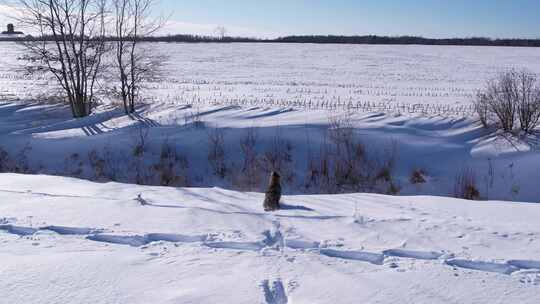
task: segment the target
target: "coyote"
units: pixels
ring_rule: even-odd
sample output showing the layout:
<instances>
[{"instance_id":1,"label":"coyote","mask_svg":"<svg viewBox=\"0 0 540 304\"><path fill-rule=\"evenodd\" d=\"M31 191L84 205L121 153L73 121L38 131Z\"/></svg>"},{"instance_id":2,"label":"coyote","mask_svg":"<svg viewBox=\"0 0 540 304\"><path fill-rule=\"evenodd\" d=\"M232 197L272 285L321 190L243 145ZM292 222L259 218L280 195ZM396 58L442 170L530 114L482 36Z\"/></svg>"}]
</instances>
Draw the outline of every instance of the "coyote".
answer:
<instances>
[{"instance_id":1,"label":"coyote","mask_svg":"<svg viewBox=\"0 0 540 304\"><path fill-rule=\"evenodd\" d=\"M276 172L272 172L268 189L266 192L265 198L263 206L265 211L275 211L280 209L281 190L280 179L280 175Z\"/></svg>"}]
</instances>

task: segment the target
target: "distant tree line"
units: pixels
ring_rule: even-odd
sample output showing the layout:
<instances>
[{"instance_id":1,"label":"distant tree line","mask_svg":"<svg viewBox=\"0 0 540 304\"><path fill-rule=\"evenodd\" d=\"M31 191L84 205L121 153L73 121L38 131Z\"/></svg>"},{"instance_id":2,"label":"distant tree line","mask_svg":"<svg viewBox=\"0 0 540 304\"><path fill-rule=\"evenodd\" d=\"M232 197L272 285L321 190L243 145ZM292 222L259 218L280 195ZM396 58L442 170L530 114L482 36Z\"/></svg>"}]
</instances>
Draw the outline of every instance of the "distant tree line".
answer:
<instances>
[{"instance_id":1,"label":"distant tree line","mask_svg":"<svg viewBox=\"0 0 540 304\"><path fill-rule=\"evenodd\" d=\"M178 35L154 36L139 37L138 40L148 42L162 42L211 43L215 42L224 43L240 43L244 42L261 43L303 43L326 44L364 44L387 45L393 44L400 45L446 45L469 46L503 46L526 47L540 47L540 39L494 39L482 37L438 39L411 36L378 36L374 35L360 36L310 35L312 36L289 36L272 39L265 39L242 37L218 36L220 37L182 34ZM38 37L29 35L22 37L6 37L0 38L0 41L44 41L42 40L54 41L54 37L50 36ZM118 37L106 37L106 41L117 41Z\"/></svg>"},{"instance_id":2,"label":"distant tree line","mask_svg":"<svg viewBox=\"0 0 540 304\"><path fill-rule=\"evenodd\" d=\"M414 44L423 45L450 45L473 46L510 46L533 47L540 47L540 39L494 39L479 37L465 38L435 39L412 36L399 36L395 37L370 35L366 36L320 36L291 36L275 39L275 42L292 43L312 43L345 44L387 44L410 45Z\"/></svg>"}]
</instances>

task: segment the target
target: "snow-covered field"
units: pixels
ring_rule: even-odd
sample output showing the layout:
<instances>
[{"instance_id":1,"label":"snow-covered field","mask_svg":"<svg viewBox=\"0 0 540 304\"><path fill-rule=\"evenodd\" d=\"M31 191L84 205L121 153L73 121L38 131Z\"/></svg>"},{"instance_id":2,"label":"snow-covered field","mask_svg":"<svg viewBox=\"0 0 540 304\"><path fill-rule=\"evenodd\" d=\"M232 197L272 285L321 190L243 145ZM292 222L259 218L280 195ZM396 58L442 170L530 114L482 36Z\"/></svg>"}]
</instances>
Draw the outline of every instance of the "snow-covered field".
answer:
<instances>
[{"instance_id":1,"label":"snow-covered field","mask_svg":"<svg viewBox=\"0 0 540 304\"><path fill-rule=\"evenodd\" d=\"M526 68L540 74L540 53L534 48L248 44L152 44L147 46L168 56L161 78L148 84L148 103L139 108L137 114L127 118L120 109L105 100L89 118L72 119L68 106L43 103L44 97L55 93L55 83L46 77L27 76L16 59L23 54L14 43L0 43L0 171L31 173L36 175L0 173L0 303L487 303L540 303L540 203L540 142L538 135L516 138L481 128L472 110L472 99L487 79L508 68ZM375 177L378 184L354 192L396 193L399 197L371 194L307 195L327 192L312 181L311 163L321 163L337 120L362 144L365 171ZM274 214L262 212L262 202L268 171L264 166L277 147L284 148L284 209ZM482 201L476 202L454 199L457 176L471 174ZM209 159L212 138L222 143L226 175L219 177ZM252 134L259 173L250 178L245 167L246 138ZM133 183L161 185L171 159L175 174L170 187L141 186ZM389 173L378 178L374 168L391 161ZM417 171L424 182L411 181ZM244 191L248 182L252 191Z\"/></svg>"},{"instance_id":2,"label":"snow-covered field","mask_svg":"<svg viewBox=\"0 0 540 304\"><path fill-rule=\"evenodd\" d=\"M242 168L244 159L240 143L252 128L255 132L257 152L260 158L273 149L276 136L290 145L291 160L285 164L292 176L284 185L286 193L329 193L322 189L305 188L309 181L308 168L310 159L319 160L322 147L328 145L327 131L330 126L328 118L337 114L324 110L308 111L285 108L223 106L192 107L157 104L147 107L134 119L124 116L121 110L102 108L100 113L87 118L75 120L70 118L69 107L7 104L0 107L0 147L9 153L11 161L28 168L22 172L72 176L93 180L108 181L135 182L135 169L142 165L150 171L153 165L159 163L164 142L171 145L186 162L185 168L181 170L187 181L178 185L205 187L218 185L230 189L238 189L232 180L234 171ZM463 170L472 169L482 199L540 202L540 193L537 186L540 175L538 168L540 158L538 139L533 137L523 141L497 136L485 130L473 119L420 115L398 115L373 112L347 115L354 128L354 136L363 143L368 156L375 161L383 161L392 145L396 148L393 178L402 195L433 195L454 196L456 178ZM210 147L209 136L217 129L222 132L225 162L230 174L224 179L216 178L208 161ZM142 164L133 155L133 151L141 142L140 135L144 136L146 151ZM416 169L424 172L426 183L414 184L409 180ZM159 185L158 173L148 172L150 176L142 183ZM252 190L263 191L267 180L266 174ZM94 155L105 163L98 169ZM196 125L191 119L195 112L199 121ZM376 192L386 193L384 188Z\"/></svg>"},{"instance_id":3,"label":"snow-covered field","mask_svg":"<svg viewBox=\"0 0 540 304\"><path fill-rule=\"evenodd\" d=\"M149 84L151 98L169 104L233 104L267 106L284 106L302 108L335 109L352 108L363 111L372 111L376 110L464 116L472 115L471 101L486 81L501 71L511 68L525 68L540 74L540 53L534 48L435 46L325 45L295 44L179 44L154 43L146 46L154 52L164 55L167 59L163 67L165 80ZM36 76L30 77L19 70L19 63L15 60L23 56L20 47L13 43L0 43L0 96L15 98L39 98L52 82Z\"/></svg>"},{"instance_id":4,"label":"snow-covered field","mask_svg":"<svg viewBox=\"0 0 540 304\"><path fill-rule=\"evenodd\" d=\"M45 76L24 74L21 47L13 43L0 43L0 74L0 148L9 153L12 161L22 162L29 169L24 171L96 179L95 168L90 168L90 153L101 154L104 161L121 168L107 168L115 173L109 180L134 182L133 173L122 169L135 167L129 158L144 132L149 151L144 164L151 167L159 157L164 143L174 146L185 159L185 186L219 186L238 189L230 182L213 179L208 159L209 135L216 128L222 130L227 167L238 168L242 162L240 142L252 127L257 133L257 153L265 155L277 135L291 146L291 166L295 178L286 185L288 193L310 193L305 188L309 159L319 157L318 153L328 139L326 135L333 118L345 116L372 159L380 162L392 144L396 149L395 180L400 194L454 195L457 175L472 169L482 199L540 202L540 192L537 188L540 140L535 136L519 139L498 135L481 128L471 105L477 90L499 72L512 68L525 68L540 74L540 55L535 48L410 46L257 44L146 44L148 48L167 57L159 78L147 84L148 105L141 108L137 117L129 119L105 100L92 117L73 121L66 107L54 105L44 106L28 102L42 102L45 96L54 94L55 82ZM425 173L427 183L412 185L409 181L414 170ZM144 184L161 184L154 180ZM264 183L255 189L262 190Z\"/></svg>"},{"instance_id":5,"label":"snow-covered field","mask_svg":"<svg viewBox=\"0 0 540 304\"><path fill-rule=\"evenodd\" d=\"M101 184L59 177L0 174L0 287L3 303L302 303L539 303L540 297L540 210L536 204L496 202L475 202L433 197L392 197L364 194L305 196L287 196L283 198L285 209L273 214L262 212L263 194L230 191L218 188L183 189L140 186L113 183Z\"/></svg>"}]
</instances>

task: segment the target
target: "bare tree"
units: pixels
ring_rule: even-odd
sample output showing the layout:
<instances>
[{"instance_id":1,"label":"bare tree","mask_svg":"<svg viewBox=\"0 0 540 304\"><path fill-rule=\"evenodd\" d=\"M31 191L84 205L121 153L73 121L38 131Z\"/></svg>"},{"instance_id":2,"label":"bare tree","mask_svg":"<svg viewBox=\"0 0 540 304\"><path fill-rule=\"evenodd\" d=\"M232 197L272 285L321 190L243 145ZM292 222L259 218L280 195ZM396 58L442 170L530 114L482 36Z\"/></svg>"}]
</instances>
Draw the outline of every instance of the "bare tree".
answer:
<instances>
[{"instance_id":1,"label":"bare tree","mask_svg":"<svg viewBox=\"0 0 540 304\"><path fill-rule=\"evenodd\" d=\"M216 127L212 129L208 130L208 139L209 145L208 160L213 170L213 173L221 178L225 178L227 173L226 156L225 143L224 134L225 132L221 129Z\"/></svg>"},{"instance_id":2,"label":"bare tree","mask_svg":"<svg viewBox=\"0 0 540 304\"><path fill-rule=\"evenodd\" d=\"M506 132L513 131L518 121L522 131L529 133L533 132L540 122L540 89L537 84L537 79L534 74L525 70L519 71L512 70L501 74L496 79L489 81L487 87L479 93L475 102L475 107L482 123L486 127L493 123Z\"/></svg>"},{"instance_id":3,"label":"bare tree","mask_svg":"<svg viewBox=\"0 0 540 304\"><path fill-rule=\"evenodd\" d=\"M161 28L163 23L161 19L151 17L152 10L156 4L156 0L112 0L115 20L114 24L115 44L116 55L115 59L118 70L118 74L120 85L118 92L122 100L126 114L135 113L135 105L139 99L142 82L151 76L157 63L151 61L154 57L139 47L142 37L151 35Z\"/></svg>"},{"instance_id":4,"label":"bare tree","mask_svg":"<svg viewBox=\"0 0 540 304\"><path fill-rule=\"evenodd\" d=\"M221 41L222 40L226 37L227 31L227 29L223 26L217 26L214 30L214 32L218 37Z\"/></svg>"},{"instance_id":5,"label":"bare tree","mask_svg":"<svg viewBox=\"0 0 540 304\"><path fill-rule=\"evenodd\" d=\"M96 82L101 69L102 56L106 53L105 42L105 28L106 0L16 0L17 6L20 11L18 22L26 27L35 34L39 35L37 39L22 43L30 53L30 57L36 64L32 67L32 71L44 70L52 73L60 86L66 99L70 106L74 117L84 117L90 115L94 104Z\"/></svg>"},{"instance_id":6,"label":"bare tree","mask_svg":"<svg viewBox=\"0 0 540 304\"><path fill-rule=\"evenodd\" d=\"M538 126L540 119L540 88L536 83L537 79L535 74L525 71L523 71L517 74L517 78L518 114L521 130L527 133L531 133Z\"/></svg>"}]
</instances>

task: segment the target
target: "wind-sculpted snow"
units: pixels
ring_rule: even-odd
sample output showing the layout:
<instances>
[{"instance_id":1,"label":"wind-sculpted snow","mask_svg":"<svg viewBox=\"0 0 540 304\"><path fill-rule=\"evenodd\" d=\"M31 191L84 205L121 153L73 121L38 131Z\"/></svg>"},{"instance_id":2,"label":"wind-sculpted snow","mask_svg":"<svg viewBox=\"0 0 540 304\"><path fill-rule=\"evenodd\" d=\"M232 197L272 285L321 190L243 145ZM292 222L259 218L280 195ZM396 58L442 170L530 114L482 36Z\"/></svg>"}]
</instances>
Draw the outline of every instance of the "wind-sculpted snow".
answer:
<instances>
[{"instance_id":1,"label":"wind-sculpted snow","mask_svg":"<svg viewBox=\"0 0 540 304\"><path fill-rule=\"evenodd\" d=\"M42 230L49 230L57 233L61 235L86 235L100 233L104 231L104 229L88 228L67 227L61 226L46 226L39 229Z\"/></svg>"},{"instance_id":2,"label":"wind-sculpted snow","mask_svg":"<svg viewBox=\"0 0 540 304\"><path fill-rule=\"evenodd\" d=\"M261 283L263 290L266 304L285 304L289 303L285 290L285 288L280 278L279 280L273 281L271 285L269 280L265 280Z\"/></svg>"},{"instance_id":3,"label":"wind-sculpted snow","mask_svg":"<svg viewBox=\"0 0 540 304\"><path fill-rule=\"evenodd\" d=\"M479 261L475 261L459 259L452 259L445 262L448 265L462 268L475 270L488 272L492 272L504 274L510 274L520 269L513 266L506 263L500 263Z\"/></svg>"},{"instance_id":4,"label":"wind-sculpted snow","mask_svg":"<svg viewBox=\"0 0 540 304\"><path fill-rule=\"evenodd\" d=\"M62 235L81 235L92 241L120 245L128 245L134 247L140 247L155 242L188 243L200 243L205 246L216 249L223 249L243 251L258 251L276 246L280 248L286 247L293 250L317 249L320 254L327 257L366 262L377 265L383 265L385 257L397 257L421 260L436 260L442 257L443 253L431 251L421 251L402 249L391 249L385 250L381 253L375 253L360 251L320 248L321 243L294 239L284 239L279 229L273 232L269 230L263 232L264 239L257 242L225 241L214 241L207 235L197 235L193 236L167 233L152 233L144 235L119 235L103 233L104 229L67 227L59 226L45 226L41 228L36 228L8 225L0 225L0 229L12 234L23 236L33 235L40 231L52 231ZM450 266L480 271L510 274L521 269L540 269L540 261L526 260L510 260L505 263L486 262L460 259L449 259L444 262Z\"/></svg>"},{"instance_id":5,"label":"wind-sculpted snow","mask_svg":"<svg viewBox=\"0 0 540 304\"><path fill-rule=\"evenodd\" d=\"M203 244L211 248L221 249L225 249L245 251L258 251L262 250L265 246L262 242L237 242L228 241L224 242L211 242Z\"/></svg>"},{"instance_id":6,"label":"wind-sculpted snow","mask_svg":"<svg viewBox=\"0 0 540 304\"><path fill-rule=\"evenodd\" d=\"M9 225L0 225L0 230L4 230L10 233L15 234L21 236L26 236L35 234L35 233L39 230L34 228L28 227L24 227Z\"/></svg>"},{"instance_id":7,"label":"wind-sculpted snow","mask_svg":"<svg viewBox=\"0 0 540 304\"><path fill-rule=\"evenodd\" d=\"M447 303L515 303L536 304L540 299L540 264L538 260L540 233L538 204L487 202L475 203L448 198L431 197L396 197L368 194L328 195L284 195L283 200L289 206L303 206L267 213L261 211L264 194L236 192L217 188L167 188L108 183L101 184L60 177L0 174L0 206L0 286L3 301L16 304L59 303L258 303L398 303L442 304ZM30 185L37 196L25 191ZM144 198L144 205L136 198Z\"/></svg>"},{"instance_id":8,"label":"wind-sculpted snow","mask_svg":"<svg viewBox=\"0 0 540 304\"><path fill-rule=\"evenodd\" d=\"M346 251L330 249L321 249L320 252L321 254L329 257L345 259L352 260L361 261L371 263L377 265L382 265L384 260L384 255L380 254L358 251Z\"/></svg>"},{"instance_id":9,"label":"wind-sculpted snow","mask_svg":"<svg viewBox=\"0 0 540 304\"><path fill-rule=\"evenodd\" d=\"M536 269L540 270L540 260L511 260L507 262L508 264L521 269Z\"/></svg>"},{"instance_id":10,"label":"wind-sculpted snow","mask_svg":"<svg viewBox=\"0 0 540 304\"><path fill-rule=\"evenodd\" d=\"M418 259L427 260L436 260L443 256L443 253L430 251L432 252L417 251L402 249L389 249L389 250L382 251L384 255L389 256Z\"/></svg>"},{"instance_id":11,"label":"wind-sculpted snow","mask_svg":"<svg viewBox=\"0 0 540 304\"><path fill-rule=\"evenodd\" d=\"M116 244L123 245L127 245L135 247L139 247L148 244L149 240L145 236L135 235L118 235L100 234L92 235L85 237L89 240L98 242Z\"/></svg>"},{"instance_id":12,"label":"wind-sculpted snow","mask_svg":"<svg viewBox=\"0 0 540 304\"><path fill-rule=\"evenodd\" d=\"M157 185L171 183L157 170L163 167L160 151L166 145L175 151L182 160L175 170L183 175L175 184L199 187L212 187L218 185L230 189L240 189L244 187L238 183L243 173L235 168L244 161L240 142L251 129L257 134L257 154L261 157L271 149L276 133L287 148L287 175L294 176L286 181L290 194L340 192L356 191L348 186L331 189L309 176L310 168L305 160L307 151L311 151L311 158L320 158L322 145L327 146L329 153L335 148L332 142L317 142L325 137L333 119L339 119L353 126L351 137L366 148L365 163L378 163L380 157L394 157L395 164L390 176L395 186L369 180L360 183L357 190L387 193L390 187L401 195L453 195L457 176L467 167L477 175L477 179L486 181L476 185L482 199L540 202L535 180L540 179L540 172L530 165L540 161L536 136L513 138L492 134L478 125L475 119L381 113L357 113L346 111L328 111L324 110L309 112L298 110L279 113L271 117L249 118L268 111L268 107L174 106L156 103L142 107L136 116L124 116L116 109L99 107L94 116L79 120L72 119L63 105L11 105L14 111L0 111L0 151L6 154L2 171L38 173L78 177L95 181L111 181ZM212 149L207 138L216 128L223 136L221 147L225 153L223 162L228 174L224 177L209 173L213 170L208 156ZM139 132L146 136L144 158L139 159L133 155L133 148L141 138ZM294 214L277 217L298 216L307 220L334 219L333 214L317 215ZM282 210L310 212L309 206L285 203ZM411 183L410 177L414 170L425 172L424 183ZM264 187L266 177L256 176L254 188ZM199 127L193 126L188 117L198 112ZM139 162L139 171L144 172L144 177L138 176L132 166ZM170 207L167 201L148 206ZM32 189L32 195L44 195Z\"/></svg>"},{"instance_id":13,"label":"wind-sculpted snow","mask_svg":"<svg viewBox=\"0 0 540 304\"><path fill-rule=\"evenodd\" d=\"M162 242L185 243L204 242L207 238L207 236L189 236L177 234L155 233L152 233L144 235L122 235L100 234L91 235L87 236L87 239L92 241L115 244L127 245L135 247L139 247L153 242L157 242L164 241Z\"/></svg>"},{"instance_id":14,"label":"wind-sculpted snow","mask_svg":"<svg viewBox=\"0 0 540 304\"><path fill-rule=\"evenodd\" d=\"M286 247L293 249L316 249L320 247L320 242L309 241L294 239L286 239L285 244Z\"/></svg>"}]
</instances>

